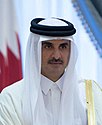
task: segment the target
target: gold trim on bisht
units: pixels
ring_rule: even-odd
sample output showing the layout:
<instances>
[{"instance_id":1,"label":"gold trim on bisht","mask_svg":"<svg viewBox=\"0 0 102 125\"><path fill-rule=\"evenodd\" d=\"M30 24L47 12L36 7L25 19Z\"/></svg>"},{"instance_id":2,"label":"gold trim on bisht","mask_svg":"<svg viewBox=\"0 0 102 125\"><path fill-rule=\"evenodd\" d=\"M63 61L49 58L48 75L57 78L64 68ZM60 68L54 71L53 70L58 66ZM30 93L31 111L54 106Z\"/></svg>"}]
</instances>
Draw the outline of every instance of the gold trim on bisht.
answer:
<instances>
[{"instance_id":1,"label":"gold trim on bisht","mask_svg":"<svg viewBox=\"0 0 102 125\"><path fill-rule=\"evenodd\" d=\"M86 98L87 106L88 120L88 125L96 125L95 113L94 100L92 88L92 80L85 80L86 85L85 83L86 87Z\"/></svg>"}]
</instances>

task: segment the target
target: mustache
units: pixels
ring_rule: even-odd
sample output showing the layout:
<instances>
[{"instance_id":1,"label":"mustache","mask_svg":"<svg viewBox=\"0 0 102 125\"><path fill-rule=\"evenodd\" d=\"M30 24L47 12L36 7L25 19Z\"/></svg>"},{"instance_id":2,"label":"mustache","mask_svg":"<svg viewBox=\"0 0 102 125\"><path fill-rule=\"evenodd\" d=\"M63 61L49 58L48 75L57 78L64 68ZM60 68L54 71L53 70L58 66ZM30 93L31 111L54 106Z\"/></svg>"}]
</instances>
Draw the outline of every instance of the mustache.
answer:
<instances>
[{"instance_id":1,"label":"mustache","mask_svg":"<svg viewBox=\"0 0 102 125\"><path fill-rule=\"evenodd\" d=\"M57 59L53 58L49 60L48 63L49 64L58 63L63 64L63 60L59 58Z\"/></svg>"}]
</instances>

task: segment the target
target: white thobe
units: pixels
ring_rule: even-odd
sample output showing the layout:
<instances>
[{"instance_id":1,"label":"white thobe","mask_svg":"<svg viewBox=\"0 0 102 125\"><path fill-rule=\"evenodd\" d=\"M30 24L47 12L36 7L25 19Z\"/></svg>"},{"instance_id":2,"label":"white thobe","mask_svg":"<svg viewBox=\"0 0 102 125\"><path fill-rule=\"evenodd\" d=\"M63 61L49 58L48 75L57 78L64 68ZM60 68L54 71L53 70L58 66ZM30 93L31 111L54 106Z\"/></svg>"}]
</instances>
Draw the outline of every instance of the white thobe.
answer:
<instances>
[{"instance_id":1,"label":"white thobe","mask_svg":"<svg viewBox=\"0 0 102 125\"><path fill-rule=\"evenodd\" d=\"M22 80L18 82L4 89L4 90L0 95L0 125L23 125L22 108L22 97L24 86L23 80ZM50 80L48 83L44 82L42 87L42 83L41 85L41 88L43 92L43 94L45 106L48 111L48 113L52 114L53 116L50 123L52 124L50 125L56 124L58 119L58 115L56 115L58 110L59 109L60 101L56 102L55 99L51 102L52 98L51 97L51 93L48 88L52 88L50 87L54 84L52 84ZM95 95L95 103L96 119L97 124L95 125L102 125L102 118L101 120L102 113L101 102L100 104L102 98L101 94L101 90L99 94L99 91L96 89L99 88L95 86L93 90L93 92ZM82 103L85 105L86 103L85 94L84 96L85 90L85 84L83 80L79 85L79 89L81 93L80 94ZM62 79L61 79L56 82L57 87L60 91L61 92L61 90L63 87L63 85L60 80L64 80ZM52 109L53 105L55 100L56 107L53 108L53 110ZM61 98L61 95L60 93L60 96L55 97L57 98ZM56 111L54 109L57 107ZM93 84L94 85L95 85L94 81ZM46 81L45 79L44 81ZM50 106L51 104L51 107Z\"/></svg>"},{"instance_id":2,"label":"white thobe","mask_svg":"<svg viewBox=\"0 0 102 125\"><path fill-rule=\"evenodd\" d=\"M41 79L42 83L41 81L41 87L43 95L45 106L45 107L47 111L50 115L49 121L50 120L52 125L58 125L58 121L59 113L61 98L62 92L63 84L62 80L63 82L63 77L62 77L56 82L54 82L43 76L42 77L42 81Z\"/></svg>"}]
</instances>

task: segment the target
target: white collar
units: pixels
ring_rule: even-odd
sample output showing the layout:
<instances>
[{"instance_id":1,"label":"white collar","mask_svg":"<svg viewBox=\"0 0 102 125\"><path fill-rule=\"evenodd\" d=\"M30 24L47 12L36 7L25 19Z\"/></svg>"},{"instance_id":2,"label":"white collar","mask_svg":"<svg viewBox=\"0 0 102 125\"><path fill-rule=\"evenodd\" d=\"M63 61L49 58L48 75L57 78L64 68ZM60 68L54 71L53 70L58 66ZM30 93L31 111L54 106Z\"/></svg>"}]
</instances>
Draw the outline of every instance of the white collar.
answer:
<instances>
[{"instance_id":1,"label":"white collar","mask_svg":"<svg viewBox=\"0 0 102 125\"><path fill-rule=\"evenodd\" d=\"M41 89L46 96L49 90L50 88L51 90L52 86L56 85L62 93L63 85L63 79L64 75L58 80L55 82L54 82L46 77L42 75L41 76Z\"/></svg>"}]
</instances>

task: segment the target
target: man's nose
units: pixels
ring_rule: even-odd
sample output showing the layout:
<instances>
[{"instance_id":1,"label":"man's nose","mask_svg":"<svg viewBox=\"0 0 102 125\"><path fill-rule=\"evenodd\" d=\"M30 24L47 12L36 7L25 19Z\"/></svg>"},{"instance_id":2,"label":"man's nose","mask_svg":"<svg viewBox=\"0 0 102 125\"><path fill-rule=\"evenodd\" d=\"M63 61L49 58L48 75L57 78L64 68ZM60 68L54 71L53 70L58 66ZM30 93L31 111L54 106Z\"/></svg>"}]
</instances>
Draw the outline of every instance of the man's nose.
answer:
<instances>
[{"instance_id":1,"label":"man's nose","mask_svg":"<svg viewBox=\"0 0 102 125\"><path fill-rule=\"evenodd\" d=\"M61 57L61 53L58 49L53 51L53 56L55 59L59 59Z\"/></svg>"}]
</instances>

